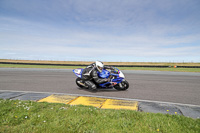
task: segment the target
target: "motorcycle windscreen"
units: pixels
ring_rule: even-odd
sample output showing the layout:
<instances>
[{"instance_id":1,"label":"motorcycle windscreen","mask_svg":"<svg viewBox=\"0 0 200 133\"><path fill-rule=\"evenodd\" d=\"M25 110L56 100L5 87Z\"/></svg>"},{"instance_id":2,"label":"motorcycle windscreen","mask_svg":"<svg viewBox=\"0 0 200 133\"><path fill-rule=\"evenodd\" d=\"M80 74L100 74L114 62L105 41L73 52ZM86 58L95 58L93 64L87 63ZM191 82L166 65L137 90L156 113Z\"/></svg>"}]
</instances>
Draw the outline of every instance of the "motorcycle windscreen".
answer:
<instances>
[{"instance_id":1,"label":"motorcycle windscreen","mask_svg":"<svg viewBox=\"0 0 200 133\"><path fill-rule=\"evenodd\" d=\"M119 72L119 77L124 78L125 78L124 74L120 71Z\"/></svg>"}]
</instances>

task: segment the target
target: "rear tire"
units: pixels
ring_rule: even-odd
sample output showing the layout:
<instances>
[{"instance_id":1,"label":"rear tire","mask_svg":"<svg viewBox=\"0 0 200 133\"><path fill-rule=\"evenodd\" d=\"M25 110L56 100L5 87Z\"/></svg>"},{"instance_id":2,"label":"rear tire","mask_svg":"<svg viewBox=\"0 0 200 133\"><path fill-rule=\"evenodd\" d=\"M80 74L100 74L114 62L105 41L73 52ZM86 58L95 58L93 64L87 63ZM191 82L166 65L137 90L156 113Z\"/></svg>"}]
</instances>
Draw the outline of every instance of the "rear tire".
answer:
<instances>
[{"instance_id":1,"label":"rear tire","mask_svg":"<svg viewBox=\"0 0 200 133\"><path fill-rule=\"evenodd\" d=\"M85 86L82 85L77 82L81 82L82 84L82 79L78 77L76 80L77 87L78 85L80 88L84 88Z\"/></svg>"},{"instance_id":2,"label":"rear tire","mask_svg":"<svg viewBox=\"0 0 200 133\"><path fill-rule=\"evenodd\" d=\"M129 84L126 80L121 82L122 87L121 88L119 84L118 84L114 86L115 89L120 91L127 90L129 88Z\"/></svg>"}]
</instances>

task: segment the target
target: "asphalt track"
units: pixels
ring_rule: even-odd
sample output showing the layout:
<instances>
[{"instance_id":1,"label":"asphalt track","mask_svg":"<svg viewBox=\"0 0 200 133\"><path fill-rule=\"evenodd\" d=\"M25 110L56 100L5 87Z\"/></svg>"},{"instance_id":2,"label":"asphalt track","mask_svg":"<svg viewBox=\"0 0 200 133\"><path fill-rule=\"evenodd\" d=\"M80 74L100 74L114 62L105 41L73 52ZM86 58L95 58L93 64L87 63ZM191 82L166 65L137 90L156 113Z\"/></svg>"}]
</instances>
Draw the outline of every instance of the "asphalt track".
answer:
<instances>
[{"instance_id":1,"label":"asphalt track","mask_svg":"<svg viewBox=\"0 0 200 133\"><path fill-rule=\"evenodd\" d=\"M130 86L127 91L118 91L114 89L101 89L95 93L90 91L78 88L75 83L76 76L73 74L72 70L66 69L42 69L8 68L0 68L0 90L28 91L45 92L66 93L73 94L90 95L112 97L124 98L137 99L147 101L153 101L168 102L185 104L200 105L200 73L193 73L171 72L165 72L143 71L123 71Z\"/></svg>"}]
</instances>

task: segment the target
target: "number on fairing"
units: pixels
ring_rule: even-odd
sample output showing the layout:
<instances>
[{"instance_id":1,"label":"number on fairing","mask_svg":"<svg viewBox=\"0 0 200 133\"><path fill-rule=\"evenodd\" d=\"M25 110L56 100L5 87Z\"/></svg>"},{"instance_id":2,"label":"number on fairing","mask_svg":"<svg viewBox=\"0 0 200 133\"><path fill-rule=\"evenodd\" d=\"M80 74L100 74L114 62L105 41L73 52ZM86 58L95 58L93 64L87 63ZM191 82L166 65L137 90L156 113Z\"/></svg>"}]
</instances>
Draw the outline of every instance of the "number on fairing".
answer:
<instances>
[{"instance_id":1,"label":"number on fairing","mask_svg":"<svg viewBox=\"0 0 200 133\"><path fill-rule=\"evenodd\" d=\"M75 73L78 74L82 73L81 72L81 69L75 69Z\"/></svg>"}]
</instances>

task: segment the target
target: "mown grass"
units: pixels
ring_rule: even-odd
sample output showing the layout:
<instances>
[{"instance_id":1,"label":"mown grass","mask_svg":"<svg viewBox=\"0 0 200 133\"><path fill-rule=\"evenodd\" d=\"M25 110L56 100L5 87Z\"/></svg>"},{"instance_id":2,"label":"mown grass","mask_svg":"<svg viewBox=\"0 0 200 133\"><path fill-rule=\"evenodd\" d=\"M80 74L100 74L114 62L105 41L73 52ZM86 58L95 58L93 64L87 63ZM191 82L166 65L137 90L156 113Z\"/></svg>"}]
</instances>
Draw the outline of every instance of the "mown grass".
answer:
<instances>
[{"instance_id":1,"label":"mown grass","mask_svg":"<svg viewBox=\"0 0 200 133\"><path fill-rule=\"evenodd\" d=\"M200 68L175 68L173 67L169 68L171 67L167 68L159 68L143 67L117 67L121 70L144 70L159 71L168 71L183 72L200 72ZM86 68L83 66L62 66L46 65L28 65L12 64L0 64L0 69L1 67L8 68L40 68L55 69L69 69L82 68Z\"/></svg>"},{"instance_id":2,"label":"mown grass","mask_svg":"<svg viewBox=\"0 0 200 133\"><path fill-rule=\"evenodd\" d=\"M158 65L163 66L200 66L200 63L186 62L179 63L177 62L104 62L105 65L153 65L160 66ZM88 65L94 62L90 61L57 61L41 60L20 60L4 59L0 59L0 62L5 62L22 63L42 63L47 64L45 63L52 64L74 64L78 65L79 64Z\"/></svg>"},{"instance_id":3,"label":"mown grass","mask_svg":"<svg viewBox=\"0 0 200 133\"><path fill-rule=\"evenodd\" d=\"M55 69L69 69L82 68L86 68L83 66L62 66L48 65L28 65L14 64L0 64L0 68L40 68Z\"/></svg>"},{"instance_id":4,"label":"mown grass","mask_svg":"<svg viewBox=\"0 0 200 133\"><path fill-rule=\"evenodd\" d=\"M172 67L166 68L155 68L151 67L153 68L149 67L118 67L118 69L123 70L143 70L158 71L167 71L182 72L200 72L200 68L176 68Z\"/></svg>"},{"instance_id":5,"label":"mown grass","mask_svg":"<svg viewBox=\"0 0 200 133\"><path fill-rule=\"evenodd\" d=\"M88 106L72 106L64 104L46 103L39 103L31 101L8 100L4 100L0 99L0 132L9 132L16 133L20 132L29 133L33 132L36 133L59 133L82 132L94 132L107 133L130 132L149 133L164 132L170 133L175 132L186 133L190 132L191 133L200 132L200 119L193 119L178 115L160 114L149 113L139 112L128 110L106 110Z\"/></svg>"}]
</instances>

